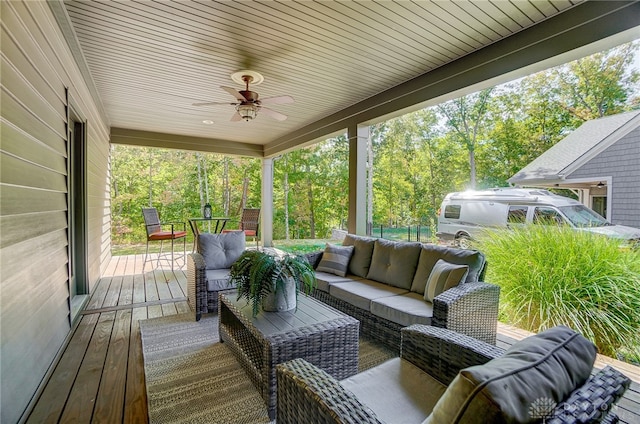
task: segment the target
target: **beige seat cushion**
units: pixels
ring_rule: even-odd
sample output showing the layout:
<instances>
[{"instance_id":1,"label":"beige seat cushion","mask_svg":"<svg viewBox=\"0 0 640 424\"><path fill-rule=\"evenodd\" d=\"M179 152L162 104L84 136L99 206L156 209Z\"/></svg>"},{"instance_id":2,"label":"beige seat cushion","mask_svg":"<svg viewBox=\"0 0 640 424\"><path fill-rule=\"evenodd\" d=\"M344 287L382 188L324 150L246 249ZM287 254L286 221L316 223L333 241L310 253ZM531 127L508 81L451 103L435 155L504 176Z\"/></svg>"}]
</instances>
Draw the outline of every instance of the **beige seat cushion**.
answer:
<instances>
[{"instance_id":1,"label":"beige seat cushion","mask_svg":"<svg viewBox=\"0 0 640 424\"><path fill-rule=\"evenodd\" d=\"M358 277L353 275L347 275L343 277L331 273L316 271L316 289L329 293L329 287L334 284L352 281L362 280L362 277Z\"/></svg>"},{"instance_id":2,"label":"beige seat cushion","mask_svg":"<svg viewBox=\"0 0 640 424\"><path fill-rule=\"evenodd\" d=\"M445 391L447 387L408 361L398 358L394 358L382 364L342 381L341 384L355 395L364 404L372 409L379 419L389 424L419 424L430 414L434 406Z\"/></svg>"},{"instance_id":3,"label":"beige seat cushion","mask_svg":"<svg viewBox=\"0 0 640 424\"><path fill-rule=\"evenodd\" d=\"M341 283L331 285L328 292L333 296L359 308L369 311L371 300L389 296L393 296L406 293L409 291L374 281L368 280L360 280Z\"/></svg>"},{"instance_id":4,"label":"beige seat cushion","mask_svg":"<svg viewBox=\"0 0 640 424\"><path fill-rule=\"evenodd\" d=\"M375 315L403 326L408 326L414 324L418 324L431 325L431 319L433 315L433 306L431 302L426 302L421 294L409 292L401 295L379 298L371 301L370 312Z\"/></svg>"}]
</instances>

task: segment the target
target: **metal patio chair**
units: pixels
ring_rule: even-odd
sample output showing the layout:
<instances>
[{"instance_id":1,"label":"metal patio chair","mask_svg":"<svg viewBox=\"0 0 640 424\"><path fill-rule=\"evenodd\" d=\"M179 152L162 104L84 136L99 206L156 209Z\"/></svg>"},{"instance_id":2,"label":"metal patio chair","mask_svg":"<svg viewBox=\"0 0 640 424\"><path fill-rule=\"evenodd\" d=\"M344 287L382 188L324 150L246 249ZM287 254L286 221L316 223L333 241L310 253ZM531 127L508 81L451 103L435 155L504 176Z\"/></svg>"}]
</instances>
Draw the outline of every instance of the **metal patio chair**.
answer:
<instances>
[{"instance_id":1,"label":"metal patio chair","mask_svg":"<svg viewBox=\"0 0 640 424\"><path fill-rule=\"evenodd\" d=\"M162 260L169 260L168 253L163 254L163 242L166 240L171 240L171 267L173 268L176 259L182 258L184 264L186 256L186 236L187 234L185 222L161 222L156 208L142 208L147 236L147 240L144 264L143 265L143 271L147 262L153 261L148 259L150 241L160 241L160 251L156 263L156 268ZM174 251L174 241L181 238L183 242L183 254L176 258ZM178 225L182 225L182 230L175 230ZM170 231L163 230L163 226L167 228L170 226Z\"/></svg>"}]
</instances>

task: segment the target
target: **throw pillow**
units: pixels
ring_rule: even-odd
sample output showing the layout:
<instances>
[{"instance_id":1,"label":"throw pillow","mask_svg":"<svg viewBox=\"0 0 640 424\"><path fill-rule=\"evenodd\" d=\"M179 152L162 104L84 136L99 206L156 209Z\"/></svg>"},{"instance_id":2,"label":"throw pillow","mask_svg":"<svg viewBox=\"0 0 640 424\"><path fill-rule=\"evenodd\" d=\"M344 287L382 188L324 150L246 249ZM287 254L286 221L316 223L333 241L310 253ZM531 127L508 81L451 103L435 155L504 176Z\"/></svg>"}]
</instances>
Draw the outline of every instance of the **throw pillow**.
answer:
<instances>
[{"instance_id":1,"label":"throw pillow","mask_svg":"<svg viewBox=\"0 0 640 424\"><path fill-rule=\"evenodd\" d=\"M538 422L540 417L531 416L533 408L559 403L578 387L582 386L589 376L596 356L596 348L594 344L568 327L558 326L517 342L506 351L504 355L482 365L474 366L461 370L439 400L425 423L463 423L468 424L494 422L506 423L517 422L523 423ZM543 409L540 413L551 412Z\"/></svg>"},{"instance_id":2,"label":"throw pillow","mask_svg":"<svg viewBox=\"0 0 640 424\"><path fill-rule=\"evenodd\" d=\"M327 243L320 262L316 270L330 273L344 277L347 272L350 259L354 250L354 246L340 246Z\"/></svg>"},{"instance_id":3,"label":"throw pillow","mask_svg":"<svg viewBox=\"0 0 640 424\"><path fill-rule=\"evenodd\" d=\"M221 234L201 233L198 237L198 250L203 256L207 270L216 269L223 269L230 268L233 263L237 260L245 249L246 242L244 231L233 231Z\"/></svg>"},{"instance_id":4,"label":"throw pillow","mask_svg":"<svg viewBox=\"0 0 640 424\"><path fill-rule=\"evenodd\" d=\"M420 257L411 288L411 291L418 293L423 294L425 290L425 284L436 262L440 259L442 259L450 263L469 266L469 272L466 278L465 282L469 282L482 281L482 279L486 263L484 255L478 251L441 246L430 244L423 244Z\"/></svg>"},{"instance_id":5,"label":"throw pillow","mask_svg":"<svg viewBox=\"0 0 640 424\"><path fill-rule=\"evenodd\" d=\"M349 273L357 276L366 278L367 274L368 274L375 242L375 238L354 235L352 234L347 234L344 239L342 245L345 246L354 246L354 251L350 261L348 271Z\"/></svg>"},{"instance_id":6,"label":"throw pillow","mask_svg":"<svg viewBox=\"0 0 640 424\"><path fill-rule=\"evenodd\" d=\"M441 259L435 264L427 280L424 294L424 298L426 301L433 302L433 299L441 293L461 283L466 277L469 271L469 267L466 265L459 265L450 263Z\"/></svg>"}]
</instances>

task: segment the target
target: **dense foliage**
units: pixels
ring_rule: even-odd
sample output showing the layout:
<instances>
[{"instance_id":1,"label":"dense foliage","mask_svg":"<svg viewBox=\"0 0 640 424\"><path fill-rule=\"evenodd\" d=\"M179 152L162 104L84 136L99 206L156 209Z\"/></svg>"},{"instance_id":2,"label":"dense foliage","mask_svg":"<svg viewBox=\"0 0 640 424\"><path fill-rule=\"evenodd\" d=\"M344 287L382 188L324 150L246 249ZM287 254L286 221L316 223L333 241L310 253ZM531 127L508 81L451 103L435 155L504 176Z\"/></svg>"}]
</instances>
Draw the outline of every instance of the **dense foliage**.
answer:
<instances>
[{"instance_id":1,"label":"dense foliage","mask_svg":"<svg viewBox=\"0 0 640 424\"><path fill-rule=\"evenodd\" d=\"M501 286L500 304L501 320L521 328L536 332L558 325L565 325L578 331L597 345L599 352L611 357L624 348L640 349L640 254L640 250L621 249L618 241L595 234L566 227L531 225L526 227L507 230L488 231L477 243L477 247L485 253L489 264L486 280Z\"/></svg>"},{"instance_id":2,"label":"dense foliage","mask_svg":"<svg viewBox=\"0 0 640 424\"><path fill-rule=\"evenodd\" d=\"M420 225L433 228L437 209L446 193L473 187L482 188L506 185L506 180L586 120L617 113L639 106L636 86L640 72L631 65L638 45L632 43L515 81L396 118L370 127L369 220L374 227ZM238 221L243 207L260 207L261 164L259 159L231 157L215 154L133 147L114 145L112 151L112 244L143 243L145 236L140 208L149 205L158 207L162 220L181 220L202 215L202 206L208 202L213 206L213 214L229 216ZM274 161L274 239L327 238L333 228L344 228L348 213L348 141L344 135L312 146L285 154Z\"/></svg>"}]
</instances>

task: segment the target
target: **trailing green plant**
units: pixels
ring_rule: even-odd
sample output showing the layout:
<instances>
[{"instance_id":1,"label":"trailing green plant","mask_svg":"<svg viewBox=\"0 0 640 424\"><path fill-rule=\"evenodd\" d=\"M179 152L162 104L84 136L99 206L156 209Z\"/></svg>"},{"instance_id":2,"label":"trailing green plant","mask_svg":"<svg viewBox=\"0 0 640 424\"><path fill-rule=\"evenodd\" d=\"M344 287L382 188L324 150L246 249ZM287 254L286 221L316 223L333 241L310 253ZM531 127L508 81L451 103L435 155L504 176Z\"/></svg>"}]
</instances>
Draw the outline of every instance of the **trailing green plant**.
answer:
<instances>
[{"instance_id":1,"label":"trailing green plant","mask_svg":"<svg viewBox=\"0 0 640 424\"><path fill-rule=\"evenodd\" d=\"M486 279L501 286L500 304L501 318L516 326L535 332L558 325L566 325L578 331L595 343L602 354L615 357L616 353L624 350L638 356L640 343L640 250L621 249L618 241L591 233L555 226L532 225L503 231L489 231L477 241L476 247L485 253L489 264Z\"/></svg>"},{"instance_id":2,"label":"trailing green plant","mask_svg":"<svg viewBox=\"0 0 640 424\"><path fill-rule=\"evenodd\" d=\"M280 290L286 294L285 285L290 278L296 283L296 298L300 290L309 295L314 288L316 282L313 268L305 257L292 255L286 255L282 257L277 257L263 251L248 250L243 252L237 261L231 265L229 284L236 284L238 291L238 300L245 299L252 305L253 317L257 315L261 308L262 300L270 294Z\"/></svg>"}]
</instances>

